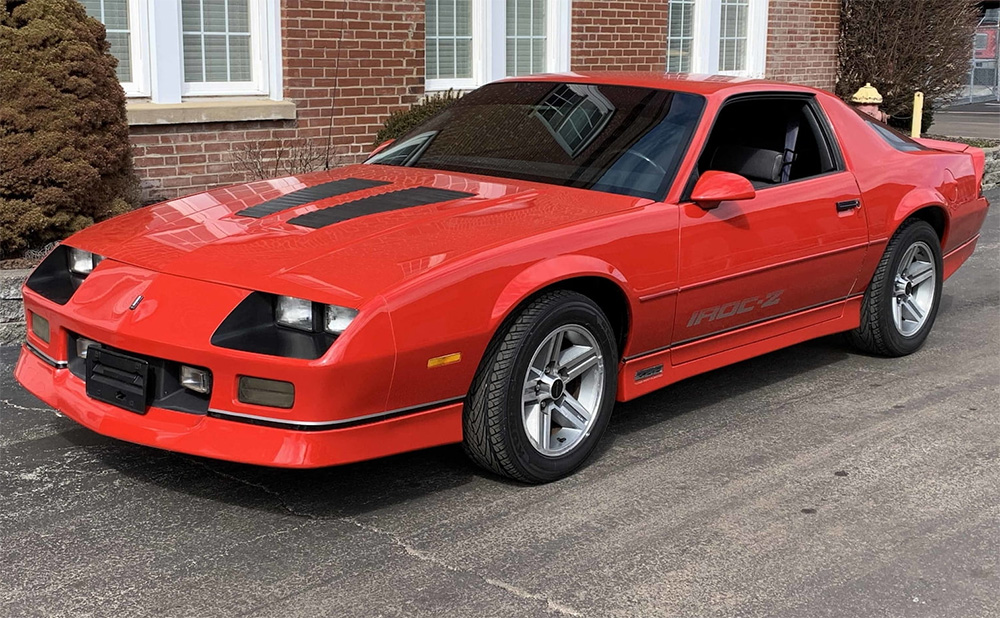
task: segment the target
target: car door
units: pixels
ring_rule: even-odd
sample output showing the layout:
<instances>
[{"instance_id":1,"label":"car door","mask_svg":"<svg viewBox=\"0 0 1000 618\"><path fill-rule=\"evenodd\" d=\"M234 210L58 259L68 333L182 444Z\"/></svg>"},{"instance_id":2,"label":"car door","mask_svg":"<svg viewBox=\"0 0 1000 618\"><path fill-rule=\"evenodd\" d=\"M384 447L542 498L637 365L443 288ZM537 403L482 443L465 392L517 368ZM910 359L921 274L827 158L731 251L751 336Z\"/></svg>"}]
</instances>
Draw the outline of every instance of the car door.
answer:
<instances>
[{"instance_id":1,"label":"car door","mask_svg":"<svg viewBox=\"0 0 1000 618\"><path fill-rule=\"evenodd\" d=\"M672 363L678 364L736 347L787 329L801 328L839 315L837 302L845 299L855 283L868 243L867 225L859 188L852 174L845 169L824 117L813 101L800 98L771 97L744 99L722 107L699 163L699 170L718 169L755 175L756 198L744 201L723 202L709 211L690 201L680 203L679 290L672 346ZM769 178L756 167L734 164L726 156L726 149L755 153L763 150L765 160L777 156L782 175ZM781 147L791 145L796 154L788 172L781 164ZM766 330L745 328L791 316ZM789 118L799 114L794 137Z\"/></svg>"}]
</instances>

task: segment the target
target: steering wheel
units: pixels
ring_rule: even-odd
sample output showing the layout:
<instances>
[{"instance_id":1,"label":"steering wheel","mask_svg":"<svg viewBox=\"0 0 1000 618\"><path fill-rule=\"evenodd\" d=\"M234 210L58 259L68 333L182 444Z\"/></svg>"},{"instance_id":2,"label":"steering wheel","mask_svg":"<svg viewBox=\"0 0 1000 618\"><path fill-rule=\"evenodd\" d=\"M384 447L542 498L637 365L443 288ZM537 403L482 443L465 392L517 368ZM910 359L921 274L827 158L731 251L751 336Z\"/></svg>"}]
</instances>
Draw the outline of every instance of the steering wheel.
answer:
<instances>
[{"instance_id":1,"label":"steering wheel","mask_svg":"<svg viewBox=\"0 0 1000 618\"><path fill-rule=\"evenodd\" d=\"M660 174L666 175L667 171L660 165L642 153L637 151L632 150L628 150L623 154L631 155L636 157L640 159L647 164L655 168Z\"/></svg>"}]
</instances>

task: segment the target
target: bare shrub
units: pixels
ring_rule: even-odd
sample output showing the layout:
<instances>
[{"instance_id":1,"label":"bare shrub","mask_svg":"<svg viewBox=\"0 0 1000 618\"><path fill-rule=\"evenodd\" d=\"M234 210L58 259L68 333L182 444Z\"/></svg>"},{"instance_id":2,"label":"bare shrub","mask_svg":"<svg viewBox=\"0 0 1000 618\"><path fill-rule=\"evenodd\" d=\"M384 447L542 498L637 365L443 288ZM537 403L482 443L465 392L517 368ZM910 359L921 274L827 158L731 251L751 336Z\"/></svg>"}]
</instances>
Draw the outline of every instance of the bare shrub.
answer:
<instances>
[{"instance_id":1,"label":"bare shrub","mask_svg":"<svg viewBox=\"0 0 1000 618\"><path fill-rule=\"evenodd\" d=\"M318 145L307 139L301 138L292 140L284 139L249 143L237 148L232 155L235 169L241 171L251 180L260 180L289 175L293 175L330 168L336 165L335 156L329 144Z\"/></svg>"},{"instance_id":2,"label":"bare shrub","mask_svg":"<svg viewBox=\"0 0 1000 618\"><path fill-rule=\"evenodd\" d=\"M0 257L58 240L97 221L127 211L138 203L138 183L133 172L124 94L115 73L116 61L109 52L104 25L86 15L83 5L73 0L7 0L0 3Z\"/></svg>"},{"instance_id":3,"label":"bare shrub","mask_svg":"<svg viewBox=\"0 0 1000 618\"><path fill-rule=\"evenodd\" d=\"M905 123L912 117L913 96L916 91L924 91L929 106L924 118L924 131L931 122L933 109L949 99L964 82L971 59L974 32L979 14L976 0L844 0L842 9L837 94L846 99L867 82L871 82L884 97L883 110Z\"/></svg>"}]
</instances>

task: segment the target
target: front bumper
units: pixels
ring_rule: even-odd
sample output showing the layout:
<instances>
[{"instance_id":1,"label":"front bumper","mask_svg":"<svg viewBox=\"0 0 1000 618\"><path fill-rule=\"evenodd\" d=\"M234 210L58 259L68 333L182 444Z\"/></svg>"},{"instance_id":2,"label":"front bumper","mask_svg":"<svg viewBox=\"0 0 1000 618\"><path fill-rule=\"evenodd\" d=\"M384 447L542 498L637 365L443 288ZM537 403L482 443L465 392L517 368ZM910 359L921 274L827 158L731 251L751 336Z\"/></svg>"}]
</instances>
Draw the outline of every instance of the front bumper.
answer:
<instances>
[{"instance_id":1,"label":"front bumper","mask_svg":"<svg viewBox=\"0 0 1000 618\"><path fill-rule=\"evenodd\" d=\"M144 416L88 398L83 381L64 367L54 366L35 351L24 345L16 367L15 377L26 389L50 406L79 423L101 434L130 442L183 453L250 464L295 468L323 467L372 459L397 453L461 441L461 402L446 404L385 419L381 418L339 429L317 430L283 429L227 419L150 407Z\"/></svg>"},{"instance_id":2,"label":"front bumper","mask_svg":"<svg viewBox=\"0 0 1000 618\"><path fill-rule=\"evenodd\" d=\"M14 376L34 395L74 420L102 434L163 449L247 463L287 467L317 467L362 460L461 440L461 411L454 401L403 401L404 408L387 406L396 357L390 322L384 308L373 307L320 358L312 360L265 355L215 346L210 343L214 330L247 294L247 290L159 273L106 259L93 271L65 304L57 304L26 287L22 290L26 312L48 320L50 332L42 339L31 327ZM74 336L84 337L127 354L208 369L213 374L210 399L198 407L169 405L155 396L147 414L136 414L88 397L79 367L72 369ZM294 383L294 402L291 408L275 408L242 402L237 394L240 375Z\"/></svg>"}]
</instances>

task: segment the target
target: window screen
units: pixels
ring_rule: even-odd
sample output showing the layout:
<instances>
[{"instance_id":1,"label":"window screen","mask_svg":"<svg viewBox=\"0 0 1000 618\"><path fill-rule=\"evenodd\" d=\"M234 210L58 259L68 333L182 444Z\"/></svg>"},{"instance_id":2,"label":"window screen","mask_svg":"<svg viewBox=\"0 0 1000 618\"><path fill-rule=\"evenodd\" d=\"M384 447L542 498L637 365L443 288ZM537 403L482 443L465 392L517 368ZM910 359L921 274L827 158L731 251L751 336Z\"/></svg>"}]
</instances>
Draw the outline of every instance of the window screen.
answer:
<instances>
[{"instance_id":1,"label":"window screen","mask_svg":"<svg viewBox=\"0 0 1000 618\"><path fill-rule=\"evenodd\" d=\"M117 76L120 82L127 83L132 81L131 35L129 17L128 0L83 0L87 14L101 21L105 26L112 55L118 59Z\"/></svg>"},{"instance_id":2,"label":"window screen","mask_svg":"<svg viewBox=\"0 0 1000 618\"><path fill-rule=\"evenodd\" d=\"M188 83L211 82L244 82L253 81L250 27L249 0L182 0L183 59L184 65L184 81Z\"/></svg>"},{"instance_id":3,"label":"window screen","mask_svg":"<svg viewBox=\"0 0 1000 618\"><path fill-rule=\"evenodd\" d=\"M472 37L471 0L426 0L426 79L459 79L472 77Z\"/></svg>"},{"instance_id":4,"label":"window screen","mask_svg":"<svg viewBox=\"0 0 1000 618\"><path fill-rule=\"evenodd\" d=\"M668 8L667 58L666 67L667 72L691 72L691 57L694 38L693 29L695 4L694 0L670 0Z\"/></svg>"},{"instance_id":5,"label":"window screen","mask_svg":"<svg viewBox=\"0 0 1000 618\"><path fill-rule=\"evenodd\" d=\"M506 7L506 71L508 76L519 76L546 71L546 0L507 0Z\"/></svg>"},{"instance_id":6,"label":"window screen","mask_svg":"<svg viewBox=\"0 0 1000 618\"><path fill-rule=\"evenodd\" d=\"M719 70L725 72L746 70L747 64L747 37L749 13L749 0L721 0L719 52Z\"/></svg>"}]
</instances>

